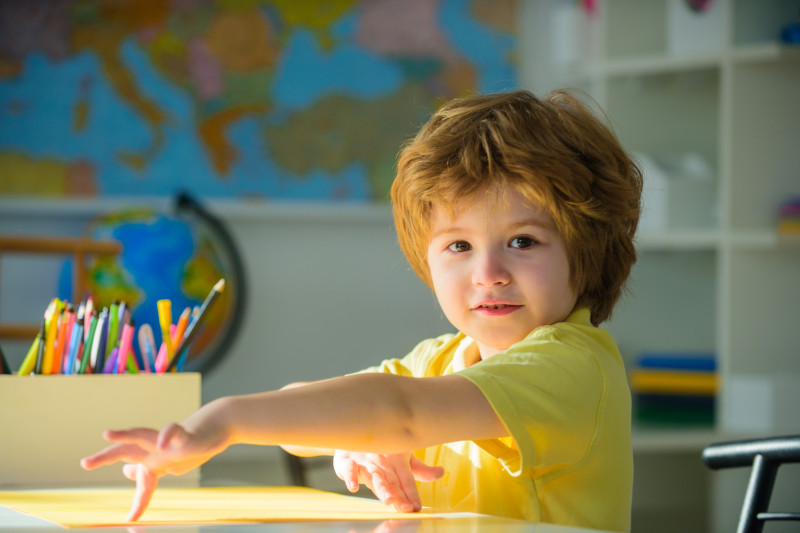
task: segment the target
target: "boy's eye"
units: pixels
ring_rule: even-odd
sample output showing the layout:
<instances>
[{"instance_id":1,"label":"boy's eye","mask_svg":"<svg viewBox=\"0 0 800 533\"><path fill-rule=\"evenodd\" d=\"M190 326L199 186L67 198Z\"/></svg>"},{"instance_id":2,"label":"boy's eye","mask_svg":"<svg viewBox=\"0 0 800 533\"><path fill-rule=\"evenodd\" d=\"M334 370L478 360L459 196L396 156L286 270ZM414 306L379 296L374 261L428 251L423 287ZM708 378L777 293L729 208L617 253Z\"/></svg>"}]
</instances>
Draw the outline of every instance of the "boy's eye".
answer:
<instances>
[{"instance_id":1,"label":"boy's eye","mask_svg":"<svg viewBox=\"0 0 800 533\"><path fill-rule=\"evenodd\" d=\"M534 245L536 241L533 238L525 236L519 236L512 239L509 244L512 248L516 248L521 249L528 248Z\"/></svg>"},{"instance_id":2,"label":"boy's eye","mask_svg":"<svg viewBox=\"0 0 800 533\"><path fill-rule=\"evenodd\" d=\"M468 242L462 241L458 241L449 245L448 248L450 251L457 252L465 252L471 250L471 246Z\"/></svg>"}]
</instances>

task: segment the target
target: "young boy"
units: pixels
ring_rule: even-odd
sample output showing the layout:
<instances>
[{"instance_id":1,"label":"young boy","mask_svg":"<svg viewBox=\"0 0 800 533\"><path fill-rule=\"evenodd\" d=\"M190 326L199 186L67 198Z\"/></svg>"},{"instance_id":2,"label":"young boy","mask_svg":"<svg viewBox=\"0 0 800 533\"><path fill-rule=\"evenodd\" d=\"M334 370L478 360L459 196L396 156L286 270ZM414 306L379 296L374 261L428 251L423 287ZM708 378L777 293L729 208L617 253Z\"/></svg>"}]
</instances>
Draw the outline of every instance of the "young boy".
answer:
<instances>
[{"instance_id":1,"label":"young boy","mask_svg":"<svg viewBox=\"0 0 800 533\"><path fill-rule=\"evenodd\" d=\"M412 267L434 291L445 315L460 332L424 341L403 359L387 361L362 373L257 394L224 398L211 402L180 423L158 430L142 428L104 433L105 438L115 444L81 462L88 469L123 460L125 474L138 483L130 518L134 520L144 511L161 475L186 473L234 443L281 445L299 454L331 453L337 473L353 491L363 482L384 502L406 512L427 505L439 511L467 511L616 531L629 530L632 472L629 393L622 359L610 335L596 326L608 318L619 297L636 257L633 241L639 214L641 174L612 134L579 100L565 92L554 92L541 101L525 91L457 99L437 111L400 156L392 197L399 242Z\"/></svg>"}]
</instances>

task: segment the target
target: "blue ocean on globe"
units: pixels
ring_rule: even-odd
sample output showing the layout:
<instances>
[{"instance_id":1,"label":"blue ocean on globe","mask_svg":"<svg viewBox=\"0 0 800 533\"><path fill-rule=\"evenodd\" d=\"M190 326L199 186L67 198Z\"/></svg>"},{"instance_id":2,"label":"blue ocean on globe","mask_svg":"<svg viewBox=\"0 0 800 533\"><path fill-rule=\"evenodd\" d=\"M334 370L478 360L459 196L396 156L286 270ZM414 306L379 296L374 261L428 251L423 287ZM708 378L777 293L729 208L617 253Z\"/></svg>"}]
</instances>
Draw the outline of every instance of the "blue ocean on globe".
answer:
<instances>
[{"instance_id":1,"label":"blue ocean on globe","mask_svg":"<svg viewBox=\"0 0 800 533\"><path fill-rule=\"evenodd\" d=\"M122 253L112 260L96 260L88 264L86 284L94 300L95 307L99 309L115 301L125 301L137 326L149 323L158 339L160 331L157 306L157 300L166 299L171 301L174 322L183 309L201 304L202 299L189 296L184 288L192 285L187 273L194 272L190 264L196 257L200 243L189 224L182 220L167 216L137 211L130 214L116 215L102 219L90 225L90 237L97 239L114 239L122 244ZM62 270L59 285L59 297L68 301L72 296L72 262L66 261Z\"/></svg>"}]
</instances>

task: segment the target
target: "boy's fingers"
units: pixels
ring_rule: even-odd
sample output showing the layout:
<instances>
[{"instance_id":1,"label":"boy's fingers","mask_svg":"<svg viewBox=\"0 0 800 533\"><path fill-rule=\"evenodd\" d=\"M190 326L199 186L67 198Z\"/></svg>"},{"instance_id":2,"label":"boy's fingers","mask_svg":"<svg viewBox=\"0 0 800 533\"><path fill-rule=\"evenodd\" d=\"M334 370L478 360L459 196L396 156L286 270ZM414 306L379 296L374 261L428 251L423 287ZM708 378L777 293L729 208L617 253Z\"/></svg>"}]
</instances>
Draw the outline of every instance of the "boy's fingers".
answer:
<instances>
[{"instance_id":1,"label":"boy's fingers","mask_svg":"<svg viewBox=\"0 0 800 533\"><path fill-rule=\"evenodd\" d=\"M138 468L138 464L125 464L122 469L123 471L123 475L128 479L132 481L136 481L137 477Z\"/></svg>"},{"instance_id":2,"label":"boy's fingers","mask_svg":"<svg viewBox=\"0 0 800 533\"><path fill-rule=\"evenodd\" d=\"M127 517L127 521L136 521L143 514L149 503L158 484L158 477L147 469L144 465L137 465L136 488L131 509Z\"/></svg>"},{"instance_id":3,"label":"boy's fingers","mask_svg":"<svg viewBox=\"0 0 800 533\"><path fill-rule=\"evenodd\" d=\"M360 484L359 475L359 466L355 463L350 463L348 467L344 481L347 487L350 492L354 493L358 492Z\"/></svg>"},{"instance_id":4,"label":"boy's fingers","mask_svg":"<svg viewBox=\"0 0 800 533\"><path fill-rule=\"evenodd\" d=\"M382 472L371 472L371 483L373 492L381 502L387 505L391 505L397 496L383 476Z\"/></svg>"},{"instance_id":5,"label":"boy's fingers","mask_svg":"<svg viewBox=\"0 0 800 533\"><path fill-rule=\"evenodd\" d=\"M348 459L337 461L334 469L337 475L345 484L349 491L354 493L358 491L359 483L357 466L355 462Z\"/></svg>"},{"instance_id":6,"label":"boy's fingers","mask_svg":"<svg viewBox=\"0 0 800 533\"><path fill-rule=\"evenodd\" d=\"M146 449L150 450L154 449L158 433L156 430L148 428L133 428L124 430L107 430L103 432L103 438L108 441L115 443L136 444Z\"/></svg>"},{"instance_id":7,"label":"boy's fingers","mask_svg":"<svg viewBox=\"0 0 800 533\"><path fill-rule=\"evenodd\" d=\"M424 482L430 482L440 478L444 475L444 468L439 466L429 466L415 456L413 454L410 459L410 467L415 479Z\"/></svg>"},{"instance_id":8,"label":"boy's fingers","mask_svg":"<svg viewBox=\"0 0 800 533\"><path fill-rule=\"evenodd\" d=\"M413 512L415 508L414 502L409 500L402 487L396 478L391 481L386 478L382 473L374 473L372 479L372 483L374 487L373 491L384 504L390 505L400 512Z\"/></svg>"},{"instance_id":9,"label":"boy's fingers","mask_svg":"<svg viewBox=\"0 0 800 533\"><path fill-rule=\"evenodd\" d=\"M418 492L414 476L410 468L403 464L399 469L395 471L400 489L404 495L406 500L411 507L411 509L403 512L410 512L419 511L421 508L421 501Z\"/></svg>"},{"instance_id":10,"label":"boy's fingers","mask_svg":"<svg viewBox=\"0 0 800 533\"><path fill-rule=\"evenodd\" d=\"M183 427L175 423L170 423L157 434L156 446L158 450L165 450L170 444L174 444L180 446L186 443L187 439L187 434Z\"/></svg>"},{"instance_id":11,"label":"boy's fingers","mask_svg":"<svg viewBox=\"0 0 800 533\"><path fill-rule=\"evenodd\" d=\"M127 463L136 463L141 461L147 456L148 452L135 444L115 444L104 449L96 454L82 459L81 466L87 470L92 470L105 465L112 464L118 461L123 461Z\"/></svg>"},{"instance_id":12,"label":"boy's fingers","mask_svg":"<svg viewBox=\"0 0 800 533\"><path fill-rule=\"evenodd\" d=\"M81 459L80 462L81 467L86 470L92 470L110 463L115 461L110 461L106 459L108 453L107 449L98 453Z\"/></svg>"},{"instance_id":13,"label":"boy's fingers","mask_svg":"<svg viewBox=\"0 0 800 533\"><path fill-rule=\"evenodd\" d=\"M413 512L420 509L421 505L413 476L411 472L407 457L402 455L387 455L379 457L375 463L371 463L366 467L372 479L373 491L384 504L391 505L400 512Z\"/></svg>"}]
</instances>

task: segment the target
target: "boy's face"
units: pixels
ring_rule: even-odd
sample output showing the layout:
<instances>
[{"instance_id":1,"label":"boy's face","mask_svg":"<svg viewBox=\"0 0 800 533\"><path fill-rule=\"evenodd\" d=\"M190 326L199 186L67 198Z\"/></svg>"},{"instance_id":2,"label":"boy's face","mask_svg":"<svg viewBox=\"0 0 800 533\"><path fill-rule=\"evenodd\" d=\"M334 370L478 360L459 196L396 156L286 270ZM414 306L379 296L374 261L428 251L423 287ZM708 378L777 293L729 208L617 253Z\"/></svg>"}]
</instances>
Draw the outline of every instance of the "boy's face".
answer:
<instances>
[{"instance_id":1,"label":"boy's face","mask_svg":"<svg viewBox=\"0 0 800 533\"><path fill-rule=\"evenodd\" d=\"M503 196L493 189L478 195L476 200L457 203L454 217L447 209L435 206L432 217L431 238L427 253L433 288L444 313L452 324L477 342L482 359L506 349L524 338L535 328L565 320L577 301L569 282L569 269L565 243L558 233L551 218L514 189L510 187Z\"/></svg>"}]
</instances>

